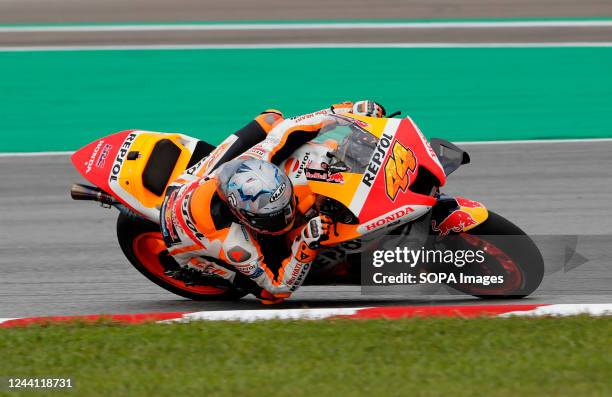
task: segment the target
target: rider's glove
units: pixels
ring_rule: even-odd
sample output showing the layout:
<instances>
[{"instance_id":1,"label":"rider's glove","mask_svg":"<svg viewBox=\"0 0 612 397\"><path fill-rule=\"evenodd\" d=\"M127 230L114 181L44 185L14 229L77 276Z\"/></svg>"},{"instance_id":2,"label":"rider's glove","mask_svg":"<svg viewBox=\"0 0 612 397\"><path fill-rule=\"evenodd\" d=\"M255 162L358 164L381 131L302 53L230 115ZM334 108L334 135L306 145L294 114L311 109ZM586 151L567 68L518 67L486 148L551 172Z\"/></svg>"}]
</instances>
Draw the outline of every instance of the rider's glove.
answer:
<instances>
[{"instance_id":1,"label":"rider's glove","mask_svg":"<svg viewBox=\"0 0 612 397\"><path fill-rule=\"evenodd\" d=\"M302 263L309 263L313 262L317 255L318 251L321 247L321 242L330 239L328 234L333 224L331 219L323 214L310 220L303 228L300 234L295 240L292 246L292 254L296 260Z\"/></svg>"},{"instance_id":2,"label":"rider's glove","mask_svg":"<svg viewBox=\"0 0 612 397\"><path fill-rule=\"evenodd\" d=\"M335 104L331 106L331 112L335 114L350 113L353 111L353 103L351 102L342 102L344 103Z\"/></svg>"},{"instance_id":3,"label":"rider's glove","mask_svg":"<svg viewBox=\"0 0 612 397\"><path fill-rule=\"evenodd\" d=\"M385 116L386 112L383 106L373 101L365 100L363 101L359 101L354 103L352 111L353 115L354 114L371 117L376 117L380 118Z\"/></svg>"},{"instance_id":4,"label":"rider's glove","mask_svg":"<svg viewBox=\"0 0 612 397\"><path fill-rule=\"evenodd\" d=\"M321 242L329 239L329 232L333 222L327 215L320 215L309 220L309 221L304 227L301 232L302 241L311 249L316 249L320 248Z\"/></svg>"}]
</instances>

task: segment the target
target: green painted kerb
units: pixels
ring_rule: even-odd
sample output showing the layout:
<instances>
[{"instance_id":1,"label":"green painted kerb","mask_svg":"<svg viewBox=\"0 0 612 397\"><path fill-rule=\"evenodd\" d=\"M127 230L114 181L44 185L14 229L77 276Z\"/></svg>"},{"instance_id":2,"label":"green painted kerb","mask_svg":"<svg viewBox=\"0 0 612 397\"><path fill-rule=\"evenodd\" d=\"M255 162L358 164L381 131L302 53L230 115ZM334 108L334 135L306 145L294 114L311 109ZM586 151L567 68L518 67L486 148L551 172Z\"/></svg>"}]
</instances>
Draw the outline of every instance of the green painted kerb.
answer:
<instances>
[{"instance_id":1,"label":"green painted kerb","mask_svg":"<svg viewBox=\"0 0 612 397\"><path fill-rule=\"evenodd\" d=\"M612 48L575 48L481 49L285 49L255 50L114 51L0 53L0 152L63 150L75 149L100 136L120 130L133 128L187 133L216 143L265 108L276 107L291 115L312 111L338 101L371 98L381 101L390 111L400 109L412 116L427 136L438 136L453 140L485 140L612 137Z\"/></svg>"}]
</instances>

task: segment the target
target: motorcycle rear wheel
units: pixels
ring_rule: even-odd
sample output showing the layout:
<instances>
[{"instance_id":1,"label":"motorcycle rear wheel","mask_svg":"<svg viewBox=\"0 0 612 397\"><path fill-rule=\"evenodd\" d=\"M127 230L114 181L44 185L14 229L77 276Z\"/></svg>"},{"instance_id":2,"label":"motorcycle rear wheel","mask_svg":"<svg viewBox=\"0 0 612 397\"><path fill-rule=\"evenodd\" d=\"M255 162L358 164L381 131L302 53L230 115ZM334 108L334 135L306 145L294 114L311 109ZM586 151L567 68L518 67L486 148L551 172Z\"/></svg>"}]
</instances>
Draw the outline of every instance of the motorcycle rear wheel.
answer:
<instances>
[{"instance_id":1,"label":"motorcycle rear wheel","mask_svg":"<svg viewBox=\"0 0 612 397\"><path fill-rule=\"evenodd\" d=\"M168 253L158 225L154 223L142 220L133 219L121 213L117 221L117 234L119 243L123 252L132 265L142 274L157 285L177 295L194 300L237 300L246 294L231 288L223 286L186 285L183 281L170 277L164 273L165 269L160 258Z\"/></svg>"}]
</instances>

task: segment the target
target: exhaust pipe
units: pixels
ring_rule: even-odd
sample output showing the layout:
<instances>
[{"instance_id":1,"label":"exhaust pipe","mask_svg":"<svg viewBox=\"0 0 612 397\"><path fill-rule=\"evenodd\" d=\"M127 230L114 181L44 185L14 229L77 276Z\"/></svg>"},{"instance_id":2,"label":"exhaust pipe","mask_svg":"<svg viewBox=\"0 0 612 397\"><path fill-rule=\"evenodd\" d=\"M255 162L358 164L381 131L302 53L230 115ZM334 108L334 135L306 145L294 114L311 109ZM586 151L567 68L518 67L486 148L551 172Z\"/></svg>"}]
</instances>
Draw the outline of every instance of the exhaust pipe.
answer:
<instances>
[{"instance_id":1,"label":"exhaust pipe","mask_svg":"<svg viewBox=\"0 0 612 397\"><path fill-rule=\"evenodd\" d=\"M70 191L72 200L91 201L95 201L99 202L103 205L109 206L117 203L117 201L111 196L102 190L96 187L80 184L73 184Z\"/></svg>"}]
</instances>

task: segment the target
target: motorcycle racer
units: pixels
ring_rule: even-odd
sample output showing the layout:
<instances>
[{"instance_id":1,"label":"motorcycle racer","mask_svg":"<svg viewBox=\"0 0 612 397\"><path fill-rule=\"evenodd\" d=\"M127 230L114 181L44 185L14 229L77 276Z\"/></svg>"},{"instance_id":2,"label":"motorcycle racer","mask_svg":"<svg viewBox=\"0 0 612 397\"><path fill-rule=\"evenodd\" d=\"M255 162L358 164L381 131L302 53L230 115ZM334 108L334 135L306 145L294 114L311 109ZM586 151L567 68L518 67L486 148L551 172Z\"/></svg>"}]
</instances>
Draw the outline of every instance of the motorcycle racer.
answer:
<instances>
[{"instance_id":1,"label":"motorcycle racer","mask_svg":"<svg viewBox=\"0 0 612 397\"><path fill-rule=\"evenodd\" d=\"M353 113L381 118L385 113L384 108L373 101L360 101L355 103L346 102L312 113L287 119L277 110L265 111L249 124L226 139L207 157L189 169L169 186L161 211L162 233L170 255L183 267L224 278L232 283L237 271L254 281L260 289L255 294L265 303L276 303L288 297L302 284L320 247L320 242L326 240L332 220L313 209L314 198L302 195L299 186L294 187L289 179L277 166L297 148L328 128L342 122L342 113ZM289 238L290 253L276 269L264 260L261 245L262 238L280 235Z\"/></svg>"}]
</instances>

